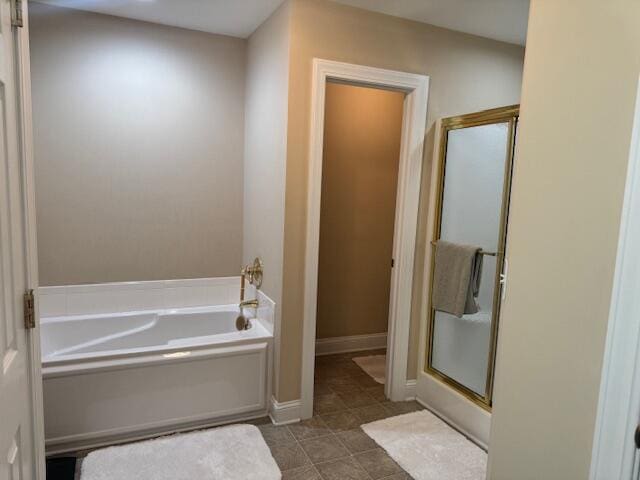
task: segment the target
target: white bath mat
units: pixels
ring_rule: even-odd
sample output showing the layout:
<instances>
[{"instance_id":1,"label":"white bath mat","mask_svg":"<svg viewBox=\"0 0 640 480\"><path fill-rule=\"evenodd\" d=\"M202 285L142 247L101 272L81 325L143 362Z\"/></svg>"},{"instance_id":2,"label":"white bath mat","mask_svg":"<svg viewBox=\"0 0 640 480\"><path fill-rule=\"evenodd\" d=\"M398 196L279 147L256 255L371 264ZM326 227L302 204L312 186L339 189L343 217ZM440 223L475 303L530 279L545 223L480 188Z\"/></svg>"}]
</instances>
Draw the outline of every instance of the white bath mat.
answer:
<instances>
[{"instance_id":1,"label":"white bath mat","mask_svg":"<svg viewBox=\"0 0 640 480\"><path fill-rule=\"evenodd\" d=\"M252 425L233 425L215 429L171 436L153 440L102 449L90 453L82 463L80 480L281 480L281 474L258 428Z\"/></svg>"},{"instance_id":2,"label":"white bath mat","mask_svg":"<svg viewBox=\"0 0 640 480\"><path fill-rule=\"evenodd\" d=\"M487 456L484 451L427 410L420 411L393 417L363 425L362 429L382 447L406 471L416 480L485 480Z\"/></svg>"},{"instance_id":3,"label":"white bath mat","mask_svg":"<svg viewBox=\"0 0 640 480\"><path fill-rule=\"evenodd\" d=\"M355 357L352 360L370 376L377 382L381 384L385 384L386 376L386 355L371 355L373 356Z\"/></svg>"}]
</instances>

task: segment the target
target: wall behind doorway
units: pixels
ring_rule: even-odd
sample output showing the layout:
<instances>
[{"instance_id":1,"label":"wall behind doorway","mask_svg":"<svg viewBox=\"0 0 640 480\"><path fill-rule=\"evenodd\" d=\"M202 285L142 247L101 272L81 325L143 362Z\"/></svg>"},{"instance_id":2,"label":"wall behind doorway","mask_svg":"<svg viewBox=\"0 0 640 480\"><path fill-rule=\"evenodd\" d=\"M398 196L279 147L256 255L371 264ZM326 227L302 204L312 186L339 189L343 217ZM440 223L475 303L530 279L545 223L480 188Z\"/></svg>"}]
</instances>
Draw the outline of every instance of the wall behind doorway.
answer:
<instances>
[{"instance_id":1,"label":"wall behind doorway","mask_svg":"<svg viewBox=\"0 0 640 480\"><path fill-rule=\"evenodd\" d=\"M387 332L390 282L398 170L400 150L404 93L328 82L326 92L318 278L317 339Z\"/></svg>"},{"instance_id":2,"label":"wall behind doorway","mask_svg":"<svg viewBox=\"0 0 640 480\"><path fill-rule=\"evenodd\" d=\"M503 43L321 0L297 0L292 3L290 71L289 100L286 177L282 322L280 379L275 395L279 402L299 399L301 373L300 364L303 330L306 223L312 72L312 58L318 58L428 75L430 79L429 101L415 261L408 370L407 379L416 379L419 343L420 311L423 288L422 275L426 244L426 225L435 121L439 118L519 103L524 49L520 46Z\"/></svg>"},{"instance_id":3,"label":"wall behind doorway","mask_svg":"<svg viewBox=\"0 0 640 480\"><path fill-rule=\"evenodd\" d=\"M41 285L53 285L236 275L242 262L244 99L246 40L29 2L37 205L39 268Z\"/></svg>"}]
</instances>

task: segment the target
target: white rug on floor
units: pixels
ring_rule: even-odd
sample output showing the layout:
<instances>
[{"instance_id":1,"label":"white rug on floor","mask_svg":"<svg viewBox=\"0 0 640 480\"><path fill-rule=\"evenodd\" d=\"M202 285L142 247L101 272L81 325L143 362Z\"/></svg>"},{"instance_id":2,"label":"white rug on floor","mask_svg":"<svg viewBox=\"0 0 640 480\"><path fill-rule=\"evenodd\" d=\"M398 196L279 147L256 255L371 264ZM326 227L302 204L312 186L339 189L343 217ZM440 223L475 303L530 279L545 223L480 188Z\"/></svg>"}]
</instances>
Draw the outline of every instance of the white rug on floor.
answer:
<instances>
[{"instance_id":1,"label":"white rug on floor","mask_svg":"<svg viewBox=\"0 0 640 480\"><path fill-rule=\"evenodd\" d=\"M281 480L281 474L258 428L252 425L233 425L215 429L171 436L153 440L102 449L92 452L84 459L81 469L81 480L270 480Z\"/></svg>"},{"instance_id":2,"label":"white rug on floor","mask_svg":"<svg viewBox=\"0 0 640 480\"><path fill-rule=\"evenodd\" d=\"M363 425L362 429L382 447L406 471L416 480L485 480L487 456L484 451L430 412L424 410L389 418Z\"/></svg>"},{"instance_id":3,"label":"white rug on floor","mask_svg":"<svg viewBox=\"0 0 640 480\"><path fill-rule=\"evenodd\" d=\"M373 356L356 357L352 358L353 361L378 383L385 384L386 376L386 355L371 355Z\"/></svg>"}]
</instances>

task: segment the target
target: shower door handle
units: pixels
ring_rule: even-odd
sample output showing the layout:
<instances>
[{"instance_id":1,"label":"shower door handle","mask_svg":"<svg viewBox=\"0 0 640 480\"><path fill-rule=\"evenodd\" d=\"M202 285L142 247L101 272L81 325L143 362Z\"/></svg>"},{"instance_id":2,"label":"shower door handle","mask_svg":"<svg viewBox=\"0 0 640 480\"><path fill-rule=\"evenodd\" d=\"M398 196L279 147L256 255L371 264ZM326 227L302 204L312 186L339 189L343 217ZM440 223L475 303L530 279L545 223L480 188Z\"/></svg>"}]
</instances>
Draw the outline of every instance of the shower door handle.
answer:
<instances>
[{"instance_id":1,"label":"shower door handle","mask_svg":"<svg viewBox=\"0 0 640 480\"><path fill-rule=\"evenodd\" d=\"M501 301L504 301L506 296L506 288L508 269L508 260L505 258L503 262L503 271L504 272L500 273L499 279L499 283L501 287Z\"/></svg>"}]
</instances>

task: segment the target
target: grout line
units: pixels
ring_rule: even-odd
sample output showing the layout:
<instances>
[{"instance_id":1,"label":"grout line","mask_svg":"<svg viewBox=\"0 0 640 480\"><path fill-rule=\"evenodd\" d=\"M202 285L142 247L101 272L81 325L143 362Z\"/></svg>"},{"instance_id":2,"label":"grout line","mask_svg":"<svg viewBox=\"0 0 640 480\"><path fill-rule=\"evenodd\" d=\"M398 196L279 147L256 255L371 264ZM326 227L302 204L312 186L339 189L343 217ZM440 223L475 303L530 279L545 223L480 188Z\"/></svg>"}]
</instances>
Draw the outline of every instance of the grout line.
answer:
<instances>
[{"instance_id":1,"label":"grout line","mask_svg":"<svg viewBox=\"0 0 640 480\"><path fill-rule=\"evenodd\" d=\"M294 441L300 449L307 460L314 470L321 476L320 472L318 472L310 458L300 443L298 439L293 433L288 425L285 425L285 427L289 433L293 437ZM301 466L305 468L306 465ZM284 473L285 470L281 471ZM293 469L288 469L291 470Z\"/></svg>"}]
</instances>

